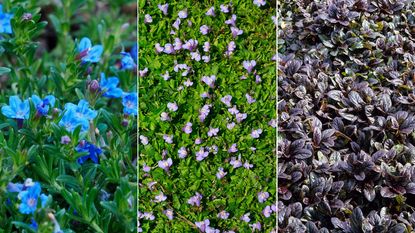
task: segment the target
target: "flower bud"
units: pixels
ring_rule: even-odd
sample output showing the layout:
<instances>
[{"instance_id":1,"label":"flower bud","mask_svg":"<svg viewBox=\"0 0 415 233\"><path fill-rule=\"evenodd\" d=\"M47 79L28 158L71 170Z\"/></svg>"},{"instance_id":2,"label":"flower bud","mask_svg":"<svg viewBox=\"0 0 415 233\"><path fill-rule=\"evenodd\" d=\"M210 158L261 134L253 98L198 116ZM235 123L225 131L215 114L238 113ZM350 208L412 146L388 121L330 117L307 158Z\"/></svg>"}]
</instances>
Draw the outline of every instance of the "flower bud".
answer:
<instances>
[{"instance_id":1,"label":"flower bud","mask_svg":"<svg viewBox=\"0 0 415 233\"><path fill-rule=\"evenodd\" d=\"M88 87L89 91L93 93L96 93L100 88L99 82L97 80L93 80L89 83Z\"/></svg>"},{"instance_id":2,"label":"flower bud","mask_svg":"<svg viewBox=\"0 0 415 233\"><path fill-rule=\"evenodd\" d=\"M64 136L62 136L61 139L61 144L65 144L65 145L70 143L71 141L70 137L66 135Z\"/></svg>"}]
</instances>

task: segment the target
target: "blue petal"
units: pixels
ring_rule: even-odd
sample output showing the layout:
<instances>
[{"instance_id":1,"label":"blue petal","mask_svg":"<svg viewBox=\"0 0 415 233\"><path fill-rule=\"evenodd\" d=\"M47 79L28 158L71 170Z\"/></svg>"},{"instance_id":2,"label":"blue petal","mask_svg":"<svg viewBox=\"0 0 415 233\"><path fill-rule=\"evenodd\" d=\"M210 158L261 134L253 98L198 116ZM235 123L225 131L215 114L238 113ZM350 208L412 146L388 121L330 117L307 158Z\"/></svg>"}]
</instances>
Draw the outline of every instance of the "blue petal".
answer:
<instances>
[{"instance_id":1,"label":"blue petal","mask_svg":"<svg viewBox=\"0 0 415 233\"><path fill-rule=\"evenodd\" d=\"M96 45L94 46L93 46L86 56L82 59L83 61L95 63L99 62L100 59L103 51L103 47L100 45Z\"/></svg>"},{"instance_id":2,"label":"blue petal","mask_svg":"<svg viewBox=\"0 0 415 233\"><path fill-rule=\"evenodd\" d=\"M3 106L1 109L3 115L4 115L9 118L15 118L16 114L15 110L14 112L13 109L9 106Z\"/></svg>"},{"instance_id":3,"label":"blue petal","mask_svg":"<svg viewBox=\"0 0 415 233\"><path fill-rule=\"evenodd\" d=\"M52 107L54 107L55 103L55 97L53 95L49 95L44 98L46 99L49 101L49 105Z\"/></svg>"},{"instance_id":4,"label":"blue petal","mask_svg":"<svg viewBox=\"0 0 415 233\"><path fill-rule=\"evenodd\" d=\"M90 39L86 37L82 38L78 46L78 52L82 52L83 51L91 48L92 44Z\"/></svg>"},{"instance_id":5,"label":"blue petal","mask_svg":"<svg viewBox=\"0 0 415 233\"><path fill-rule=\"evenodd\" d=\"M35 106L39 106L37 105L42 104L42 101L40 97L36 95L32 95L32 97L31 98L34 105Z\"/></svg>"}]
</instances>

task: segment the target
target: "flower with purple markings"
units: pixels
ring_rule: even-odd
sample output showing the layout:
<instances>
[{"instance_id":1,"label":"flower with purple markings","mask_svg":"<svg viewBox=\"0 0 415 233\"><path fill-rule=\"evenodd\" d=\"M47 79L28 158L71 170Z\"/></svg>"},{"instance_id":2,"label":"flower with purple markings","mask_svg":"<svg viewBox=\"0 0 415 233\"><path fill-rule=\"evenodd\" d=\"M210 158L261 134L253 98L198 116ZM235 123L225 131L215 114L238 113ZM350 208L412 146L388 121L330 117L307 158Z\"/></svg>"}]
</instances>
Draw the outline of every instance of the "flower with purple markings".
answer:
<instances>
[{"instance_id":1,"label":"flower with purple markings","mask_svg":"<svg viewBox=\"0 0 415 233\"><path fill-rule=\"evenodd\" d=\"M224 168L220 167L219 169L218 167L218 172L216 173L216 177L219 179L221 179L227 175L227 172L224 171Z\"/></svg>"},{"instance_id":2,"label":"flower with purple markings","mask_svg":"<svg viewBox=\"0 0 415 233\"><path fill-rule=\"evenodd\" d=\"M181 147L178 151L179 158L180 158L182 159L187 157L188 153L187 149L185 147Z\"/></svg>"},{"instance_id":3,"label":"flower with purple markings","mask_svg":"<svg viewBox=\"0 0 415 233\"><path fill-rule=\"evenodd\" d=\"M221 102L225 104L226 106L231 107L231 103L232 97L231 95L227 95L221 98Z\"/></svg>"},{"instance_id":4,"label":"flower with purple markings","mask_svg":"<svg viewBox=\"0 0 415 233\"><path fill-rule=\"evenodd\" d=\"M173 163L171 158L167 158L169 159L159 161L158 164L158 166L167 172L171 166L172 164Z\"/></svg>"},{"instance_id":5,"label":"flower with purple markings","mask_svg":"<svg viewBox=\"0 0 415 233\"><path fill-rule=\"evenodd\" d=\"M160 116L160 120L163 121L170 121L171 119L169 115L167 114L169 113L163 112L162 112Z\"/></svg>"},{"instance_id":6,"label":"flower with purple markings","mask_svg":"<svg viewBox=\"0 0 415 233\"><path fill-rule=\"evenodd\" d=\"M147 145L149 142L147 137L143 135L140 135L139 138L140 138L140 142L144 145Z\"/></svg>"},{"instance_id":7,"label":"flower with purple markings","mask_svg":"<svg viewBox=\"0 0 415 233\"><path fill-rule=\"evenodd\" d=\"M205 159L209 154L209 152L204 150L206 149L203 147L202 146L199 150L199 151L196 152L196 159L197 161L201 161Z\"/></svg>"},{"instance_id":8,"label":"flower with purple markings","mask_svg":"<svg viewBox=\"0 0 415 233\"><path fill-rule=\"evenodd\" d=\"M216 17L214 16L216 16L215 13L213 5L212 8L211 6L205 14L208 16Z\"/></svg>"},{"instance_id":9,"label":"flower with purple markings","mask_svg":"<svg viewBox=\"0 0 415 233\"><path fill-rule=\"evenodd\" d=\"M264 6L266 4L266 0L254 0L253 3L254 4L259 7Z\"/></svg>"},{"instance_id":10,"label":"flower with purple markings","mask_svg":"<svg viewBox=\"0 0 415 233\"><path fill-rule=\"evenodd\" d=\"M209 33L210 29L207 25L202 25L200 28L200 33L201 31L202 35L207 35Z\"/></svg>"},{"instance_id":11,"label":"flower with purple markings","mask_svg":"<svg viewBox=\"0 0 415 233\"><path fill-rule=\"evenodd\" d=\"M188 122L186 124L182 129L182 131L186 133L186 134L190 134L192 131L192 123Z\"/></svg>"},{"instance_id":12,"label":"flower with purple markings","mask_svg":"<svg viewBox=\"0 0 415 233\"><path fill-rule=\"evenodd\" d=\"M251 227L252 231L259 230L257 231L261 231L261 226L260 222L258 222L256 223L248 225Z\"/></svg>"},{"instance_id":13,"label":"flower with purple markings","mask_svg":"<svg viewBox=\"0 0 415 233\"><path fill-rule=\"evenodd\" d=\"M173 142L173 135L169 135L165 134L163 136L164 141L169 144L172 144Z\"/></svg>"},{"instance_id":14,"label":"flower with purple markings","mask_svg":"<svg viewBox=\"0 0 415 233\"><path fill-rule=\"evenodd\" d=\"M193 206L200 206L201 203L200 203L203 197L200 193L196 192L195 195L188 199L187 203Z\"/></svg>"},{"instance_id":15,"label":"flower with purple markings","mask_svg":"<svg viewBox=\"0 0 415 233\"><path fill-rule=\"evenodd\" d=\"M151 16L152 15L146 14L144 18L144 23L148 24L153 22L153 20Z\"/></svg>"},{"instance_id":16,"label":"flower with purple markings","mask_svg":"<svg viewBox=\"0 0 415 233\"><path fill-rule=\"evenodd\" d=\"M182 48L190 51L194 51L197 48L198 42L199 41L192 39L188 40L187 40L183 46L182 47Z\"/></svg>"},{"instance_id":17,"label":"flower with purple markings","mask_svg":"<svg viewBox=\"0 0 415 233\"><path fill-rule=\"evenodd\" d=\"M210 222L210 220L208 219L205 220L200 222L195 222L195 224L201 232L206 232L206 229L209 228Z\"/></svg>"},{"instance_id":18,"label":"flower with purple markings","mask_svg":"<svg viewBox=\"0 0 415 233\"><path fill-rule=\"evenodd\" d=\"M231 27L231 31L233 38L237 38L236 37L243 34L243 30L239 29L236 27Z\"/></svg>"},{"instance_id":19,"label":"flower with purple markings","mask_svg":"<svg viewBox=\"0 0 415 233\"><path fill-rule=\"evenodd\" d=\"M237 146L237 145L235 142L234 145L233 143L229 149L228 148L228 153L234 153L238 151Z\"/></svg>"},{"instance_id":20,"label":"flower with purple markings","mask_svg":"<svg viewBox=\"0 0 415 233\"><path fill-rule=\"evenodd\" d=\"M222 210L222 211L218 213L217 217L221 219L228 219L229 215L229 213L224 210Z\"/></svg>"},{"instance_id":21,"label":"flower with purple markings","mask_svg":"<svg viewBox=\"0 0 415 233\"><path fill-rule=\"evenodd\" d=\"M228 122L227 127L230 131L231 130L235 127L236 124L233 122L229 123Z\"/></svg>"},{"instance_id":22,"label":"flower with purple markings","mask_svg":"<svg viewBox=\"0 0 415 233\"><path fill-rule=\"evenodd\" d=\"M161 46L160 43L156 43L155 46L156 53L160 53L164 51L164 47Z\"/></svg>"},{"instance_id":23,"label":"flower with purple markings","mask_svg":"<svg viewBox=\"0 0 415 233\"><path fill-rule=\"evenodd\" d=\"M257 195L258 197L258 201L261 203L265 202L269 197L269 193L267 192L261 192L263 191L259 192Z\"/></svg>"},{"instance_id":24,"label":"flower with purple markings","mask_svg":"<svg viewBox=\"0 0 415 233\"><path fill-rule=\"evenodd\" d=\"M169 43L167 43L166 45L165 43L164 49L164 53L169 54L174 54L175 52L173 45Z\"/></svg>"},{"instance_id":25,"label":"flower with purple markings","mask_svg":"<svg viewBox=\"0 0 415 233\"><path fill-rule=\"evenodd\" d=\"M255 138L259 138L263 131L261 130L263 129L255 129L257 130L253 130L251 133L251 137L257 139Z\"/></svg>"},{"instance_id":26,"label":"flower with purple markings","mask_svg":"<svg viewBox=\"0 0 415 233\"><path fill-rule=\"evenodd\" d=\"M210 42L206 41L205 43L204 41L203 50L205 52L209 52L210 50Z\"/></svg>"},{"instance_id":27,"label":"flower with purple markings","mask_svg":"<svg viewBox=\"0 0 415 233\"><path fill-rule=\"evenodd\" d=\"M155 195L155 200L153 201L157 203L165 201L167 198L168 197L163 194L165 193L160 192L160 194L156 196Z\"/></svg>"},{"instance_id":28,"label":"flower with purple markings","mask_svg":"<svg viewBox=\"0 0 415 233\"><path fill-rule=\"evenodd\" d=\"M235 116L238 124L239 123L240 123L247 118L247 114L245 113L237 113Z\"/></svg>"},{"instance_id":29,"label":"flower with purple markings","mask_svg":"<svg viewBox=\"0 0 415 233\"><path fill-rule=\"evenodd\" d=\"M250 213L247 213L245 214L239 219L245 222L250 222L250 217L249 219Z\"/></svg>"},{"instance_id":30,"label":"flower with purple markings","mask_svg":"<svg viewBox=\"0 0 415 233\"><path fill-rule=\"evenodd\" d=\"M209 137L216 136L217 136L218 132L219 132L219 128L210 128L207 134Z\"/></svg>"},{"instance_id":31,"label":"flower with purple markings","mask_svg":"<svg viewBox=\"0 0 415 233\"><path fill-rule=\"evenodd\" d=\"M175 102L171 103L169 102L167 105L167 107L169 110L174 112L178 110L178 107L176 103Z\"/></svg>"},{"instance_id":32,"label":"flower with purple markings","mask_svg":"<svg viewBox=\"0 0 415 233\"><path fill-rule=\"evenodd\" d=\"M230 163L233 167L234 168L238 168L242 166L241 156L239 155L237 160L236 157L232 157Z\"/></svg>"},{"instance_id":33,"label":"flower with purple markings","mask_svg":"<svg viewBox=\"0 0 415 233\"><path fill-rule=\"evenodd\" d=\"M210 87L213 88L214 88L215 80L216 82L216 76L214 75L210 75L212 76L203 76L201 80Z\"/></svg>"},{"instance_id":34,"label":"flower with purple markings","mask_svg":"<svg viewBox=\"0 0 415 233\"><path fill-rule=\"evenodd\" d=\"M187 9L185 9L178 12L178 17L183 19L187 18L188 14Z\"/></svg>"},{"instance_id":35,"label":"flower with purple markings","mask_svg":"<svg viewBox=\"0 0 415 233\"><path fill-rule=\"evenodd\" d=\"M234 26L235 28L236 26L236 19L237 17L234 13L231 18L225 21L225 24Z\"/></svg>"},{"instance_id":36,"label":"flower with purple markings","mask_svg":"<svg viewBox=\"0 0 415 233\"><path fill-rule=\"evenodd\" d=\"M227 5L221 4L220 7L220 11L224 13L229 13L230 12L229 5Z\"/></svg>"},{"instance_id":37,"label":"flower with purple markings","mask_svg":"<svg viewBox=\"0 0 415 233\"><path fill-rule=\"evenodd\" d=\"M254 60L248 61L250 60L245 60L247 61L243 61L243 67L249 72L247 73L251 73L253 69L256 65L256 61Z\"/></svg>"},{"instance_id":38,"label":"flower with purple markings","mask_svg":"<svg viewBox=\"0 0 415 233\"><path fill-rule=\"evenodd\" d=\"M266 218L270 217L270 216L272 213L271 207L270 206L266 206L263 210L262 213Z\"/></svg>"},{"instance_id":39,"label":"flower with purple markings","mask_svg":"<svg viewBox=\"0 0 415 233\"><path fill-rule=\"evenodd\" d=\"M166 216L169 220L173 220L174 216L173 215L173 210L169 209L166 210L165 211L164 209L163 214L167 215Z\"/></svg>"},{"instance_id":40,"label":"flower with purple markings","mask_svg":"<svg viewBox=\"0 0 415 233\"><path fill-rule=\"evenodd\" d=\"M161 5L163 4L158 4L158 8L161 10L164 15L167 15L168 14L168 10L169 4L167 3L165 4Z\"/></svg>"},{"instance_id":41,"label":"flower with purple markings","mask_svg":"<svg viewBox=\"0 0 415 233\"><path fill-rule=\"evenodd\" d=\"M257 101L255 100L257 99L255 99L247 93L245 96L247 100L248 103L251 104Z\"/></svg>"}]
</instances>

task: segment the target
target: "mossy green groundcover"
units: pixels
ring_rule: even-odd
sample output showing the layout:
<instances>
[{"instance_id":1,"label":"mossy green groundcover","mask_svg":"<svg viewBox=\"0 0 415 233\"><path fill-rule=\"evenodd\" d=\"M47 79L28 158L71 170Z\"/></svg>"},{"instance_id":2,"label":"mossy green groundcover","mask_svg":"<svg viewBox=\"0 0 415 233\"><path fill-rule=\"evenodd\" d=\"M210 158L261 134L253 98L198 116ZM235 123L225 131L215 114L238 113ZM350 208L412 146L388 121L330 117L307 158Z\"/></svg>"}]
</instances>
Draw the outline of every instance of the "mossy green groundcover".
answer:
<instances>
[{"instance_id":1,"label":"mossy green groundcover","mask_svg":"<svg viewBox=\"0 0 415 233\"><path fill-rule=\"evenodd\" d=\"M7 233L27 232L57 233L82 232L107 233L137 231L136 192L137 185L136 162L137 99L135 66L136 62L136 2L119 0L113 1L96 1L84 0L62 1L22 0L3 0L0 5L0 200L0 232Z\"/></svg>"},{"instance_id":2,"label":"mossy green groundcover","mask_svg":"<svg viewBox=\"0 0 415 233\"><path fill-rule=\"evenodd\" d=\"M139 232L276 232L276 64L276 49L275 2L245 0L223 1L149 1L139 0L139 7L139 160L139 203L138 208Z\"/></svg>"}]
</instances>

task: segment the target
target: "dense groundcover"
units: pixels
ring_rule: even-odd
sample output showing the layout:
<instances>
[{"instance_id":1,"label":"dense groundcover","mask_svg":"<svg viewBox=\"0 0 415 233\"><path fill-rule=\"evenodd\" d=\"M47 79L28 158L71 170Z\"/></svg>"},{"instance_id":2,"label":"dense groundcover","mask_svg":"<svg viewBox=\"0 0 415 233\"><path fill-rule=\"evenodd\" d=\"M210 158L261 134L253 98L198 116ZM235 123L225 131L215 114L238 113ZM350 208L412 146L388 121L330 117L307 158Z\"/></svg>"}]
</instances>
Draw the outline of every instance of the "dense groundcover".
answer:
<instances>
[{"instance_id":1,"label":"dense groundcover","mask_svg":"<svg viewBox=\"0 0 415 233\"><path fill-rule=\"evenodd\" d=\"M415 116L415 93L414 89L415 75L415 6L413 1L396 1L392 0L370 1L363 0L303 1L285 1L280 6L279 37L278 120L279 137L278 158L278 223L281 232L413 232L415 224Z\"/></svg>"},{"instance_id":2,"label":"dense groundcover","mask_svg":"<svg viewBox=\"0 0 415 233\"><path fill-rule=\"evenodd\" d=\"M88 233L136 232L136 187L136 159L137 101L135 65L136 59L136 1L87 1L83 0L65 1L48 1L4 0L0 6L0 201L0 233L24 232L59 233L83 232Z\"/></svg>"},{"instance_id":3,"label":"dense groundcover","mask_svg":"<svg viewBox=\"0 0 415 233\"><path fill-rule=\"evenodd\" d=\"M272 2L252 0L216 1L146 1L139 1L139 132L140 136L139 157L139 204L140 232L215 232L275 232L276 220L276 142L276 76L275 55L276 47L275 8Z\"/></svg>"}]
</instances>

